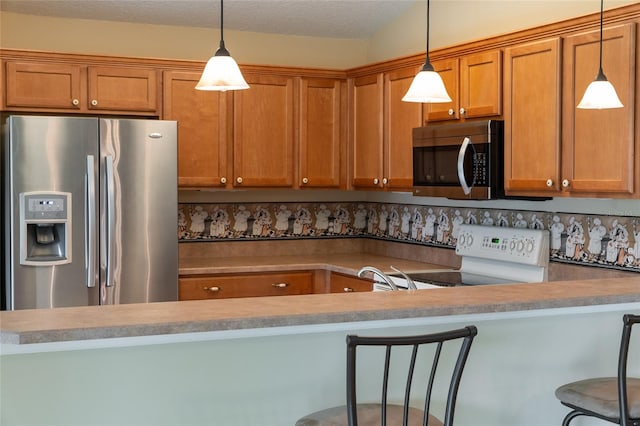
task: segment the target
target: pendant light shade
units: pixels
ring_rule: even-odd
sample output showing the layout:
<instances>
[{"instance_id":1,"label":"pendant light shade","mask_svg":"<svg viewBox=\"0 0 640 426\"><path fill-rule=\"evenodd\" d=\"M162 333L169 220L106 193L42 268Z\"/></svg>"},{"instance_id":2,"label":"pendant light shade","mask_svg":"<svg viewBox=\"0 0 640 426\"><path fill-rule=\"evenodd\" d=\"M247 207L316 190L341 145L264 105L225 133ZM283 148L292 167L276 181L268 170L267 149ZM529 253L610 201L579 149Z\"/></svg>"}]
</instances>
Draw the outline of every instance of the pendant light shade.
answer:
<instances>
[{"instance_id":1,"label":"pendant light shade","mask_svg":"<svg viewBox=\"0 0 640 426\"><path fill-rule=\"evenodd\" d=\"M612 84L607 79L603 72L602 63L603 28L603 0L601 0L600 22L599 63L599 71L594 81L590 83L585 92L581 101L576 107L580 109L601 109L622 108L623 106Z\"/></svg>"},{"instance_id":2,"label":"pendant light shade","mask_svg":"<svg viewBox=\"0 0 640 426\"><path fill-rule=\"evenodd\" d=\"M453 102L447 92L442 79L438 73L434 69L430 61L429 54L429 17L430 1L427 0L427 29L426 58L425 63L419 73L416 75L402 101L409 102L432 103L440 103Z\"/></svg>"},{"instance_id":3,"label":"pendant light shade","mask_svg":"<svg viewBox=\"0 0 640 426\"><path fill-rule=\"evenodd\" d=\"M201 77L195 88L199 90L220 91L249 89L249 86L244 79L240 70L236 62L230 55L224 44L223 33L223 0L221 0L220 29L220 45L214 56L209 59Z\"/></svg>"}]
</instances>

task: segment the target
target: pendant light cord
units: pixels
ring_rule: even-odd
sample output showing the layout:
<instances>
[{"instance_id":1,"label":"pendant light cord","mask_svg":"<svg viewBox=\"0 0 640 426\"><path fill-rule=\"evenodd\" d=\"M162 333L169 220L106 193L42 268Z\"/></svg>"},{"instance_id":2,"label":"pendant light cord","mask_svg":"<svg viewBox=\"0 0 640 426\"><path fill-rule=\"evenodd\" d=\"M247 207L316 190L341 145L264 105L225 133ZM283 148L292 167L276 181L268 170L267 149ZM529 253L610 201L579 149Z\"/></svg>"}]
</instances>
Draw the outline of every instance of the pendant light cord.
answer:
<instances>
[{"instance_id":1,"label":"pendant light cord","mask_svg":"<svg viewBox=\"0 0 640 426\"><path fill-rule=\"evenodd\" d=\"M215 56L230 56L229 52L228 51L225 47L223 33L224 24L223 4L224 0L220 0L220 38L219 49L216 51Z\"/></svg>"},{"instance_id":2,"label":"pendant light cord","mask_svg":"<svg viewBox=\"0 0 640 426\"><path fill-rule=\"evenodd\" d=\"M601 0L600 22L600 47L599 45L600 52L599 50L600 58L599 67L600 73L602 73L602 69L603 41L603 6L604 0Z\"/></svg>"},{"instance_id":3,"label":"pendant light cord","mask_svg":"<svg viewBox=\"0 0 640 426\"><path fill-rule=\"evenodd\" d=\"M429 52L429 38L430 16L430 0L427 0L427 11L426 16L427 20L426 23L426 58L425 63L420 71L435 71L430 61Z\"/></svg>"}]
</instances>

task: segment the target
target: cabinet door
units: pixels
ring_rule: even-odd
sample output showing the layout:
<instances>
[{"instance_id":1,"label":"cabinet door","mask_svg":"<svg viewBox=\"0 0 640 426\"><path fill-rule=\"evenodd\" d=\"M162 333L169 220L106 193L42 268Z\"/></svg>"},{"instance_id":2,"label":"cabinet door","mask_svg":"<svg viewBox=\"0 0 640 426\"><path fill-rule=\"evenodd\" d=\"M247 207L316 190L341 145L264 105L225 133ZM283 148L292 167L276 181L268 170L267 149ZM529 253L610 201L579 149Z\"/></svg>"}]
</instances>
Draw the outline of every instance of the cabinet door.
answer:
<instances>
[{"instance_id":1,"label":"cabinet door","mask_svg":"<svg viewBox=\"0 0 640 426\"><path fill-rule=\"evenodd\" d=\"M158 87L157 70L147 69L116 67L88 66L88 109L98 111L102 110L119 111L144 112L155 114L158 109Z\"/></svg>"},{"instance_id":2,"label":"cabinet door","mask_svg":"<svg viewBox=\"0 0 640 426\"><path fill-rule=\"evenodd\" d=\"M183 187L213 187L224 186L227 181L227 145L229 140L226 134L228 128L225 100L231 95L215 91L206 91L196 90L195 86L199 80L200 73L190 72L168 71L164 73L163 98L163 119L178 121L178 186Z\"/></svg>"},{"instance_id":3,"label":"cabinet door","mask_svg":"<svg viewBox=\"0 0 640 426\"><path fill-rule=\"evenodd\" d=\"M509 195L525 194L532 191L543 192L559 192L561 129L561 59L560 38L547 40L505 49L505 80L504 84L505 100L505 189Z\"/></svg>"},{"instance_id":4,"label":"cabinet door","mask_svg":"<svg viewBox=\"0 0 640 426\"><path fill-rule=\"evenodd\" d=\"M463 57L460 61L460 117L469 118L501 115L502 95L502 70L501 51L492 51Z\"/></svg>"},{"instance_id":5,"label":"cabinet door","mask_svg":"<svg viewBox=\"0 0 640 426\"><path fill-rule=\"evenodd\" d=\"M300 272L268 273L244 274L232 274L208 276L179 277L179 300L221 299L239 297L280 296L288 295L311 294L313 290L313 274L310 270Z\"/></svg>"},{"instance_id":6,"label":"cabinet door","mask_svg":"<svg viewBox=\"0 0 640 426\"><path fill-rule=\"evenodd\" d=\"M373 281L369 279L360 278L339 273L331 272L330 277L330 282L329 291L332 293L366 292L371 292L373 289Z\"/></svg>"},{"instance_id":7,"label":"cabinet door","mask_svg":"<svg viewBox=\"0 0 640 426\"><path fill-rule=\"evenodd\" d=\"M54 64L48 63L14 62L6 62L6 105L7 109L16 108L47 108L65 110L79 110L83 104L81 97L82 89L82 67L74 64Z\"/></svg>"},{"instance_id":8,"label":"cabinet door","mask_svg":"<svg viewBox=\"0 0 640 426\"><path fill-rule=\"evenodd\" d=\"M434 69L441 77L452 102L442 103L432 103L425 106L425 120L430 122L437 121L441 121L456 120L460 118L459 113L459 87L460 85L459 80L460 76L459 65L459 59L453 59L441 60L432 62Z\"/></svg>"},{"instance_id":9,"label":"cabinet door","mask_svg":"<svg viewBox=\"0 0 640 426\"><path fill-rule=\"evenodd\" d=\"M249 90L238 91L234 93L234 133L233 146L234 186L239 187L292 187L293 183L295 107L294 78L281 76L261 76L248 74L245 78L250 86Z\"/></svg>"},{"instance_id":10,"label":"cabinet door","mask_svg":"<svg viewBox=\"0 0 640 426\"><path fill-rule=\"evenodd\" d=\"M298 186L303 187L319 187L336 188L341 186L342 180L342 171L341 164L345 147L342 116L343 110L343 81L334 79L312 79L302 78L300 89L299 160L299 173Z\"/></svg>"},{"instance_id":11,"label":"cabinet door","mask_svg":"<svg viewBox=\"0 0 640 426\"><path fill-rule=\"evenodd\" d=\"M626 24L605 29L603 35L603 69L609 81L613 84L624 107L619 109L595 110L575 109L588 85L594 79L598 71L599 49L599 30L570 37L565 40L563 95L563 187L574 193L630 194L634 192L633 184L634 174L634 145L637 137L635 127L635 48L635 24Z\"/></svg>"},{"instance_id":12,"label":"cabinet door","mask_svg":"<svg viewBox=\"0 0 640 426\"><path fill-rule=\"evenodd\" d=\"M394 71L385 74L384 129L384 165L383 184L386 188L394 190L404 190L411 191L413 186L412 133L412 128L421 126L422 118L422 103L403 102L402 98L407 91L419 68L410 68L403 70Z\"/></svg>"},{"instance_id":13,"label":"cabinet door","mask_svg":"<svg viewBox=\"0 0 640 426\"><path fill-rule=\"evenodd\" d=\"M380 188L382 184L383 164L383 74L374 75L356 78L352 81L352 106L353 110L352 135L352 183L354 187L365 188Z\"/></svg>"}]
</instances>

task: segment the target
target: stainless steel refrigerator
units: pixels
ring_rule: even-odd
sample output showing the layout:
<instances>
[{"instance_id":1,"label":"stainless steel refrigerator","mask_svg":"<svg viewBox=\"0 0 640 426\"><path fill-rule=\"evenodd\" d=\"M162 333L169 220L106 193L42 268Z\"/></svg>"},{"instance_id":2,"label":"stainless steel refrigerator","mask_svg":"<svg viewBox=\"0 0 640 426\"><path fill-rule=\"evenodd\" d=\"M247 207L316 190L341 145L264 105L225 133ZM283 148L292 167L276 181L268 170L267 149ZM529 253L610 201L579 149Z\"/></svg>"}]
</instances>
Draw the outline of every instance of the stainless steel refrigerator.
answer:
<instances>
[{"instance_id":1,"label":"stainless steel refrigerator","mask_svg":"<svg viewBox=\"0 0 640 426\"><path fill-rule=\"evenodd\" d=\"M58 307L177 300L177 138L176 121L76 117L8 116L4 125L3 140L3 283L6 309L53 308Z\"/></svg>"}]
</instances>

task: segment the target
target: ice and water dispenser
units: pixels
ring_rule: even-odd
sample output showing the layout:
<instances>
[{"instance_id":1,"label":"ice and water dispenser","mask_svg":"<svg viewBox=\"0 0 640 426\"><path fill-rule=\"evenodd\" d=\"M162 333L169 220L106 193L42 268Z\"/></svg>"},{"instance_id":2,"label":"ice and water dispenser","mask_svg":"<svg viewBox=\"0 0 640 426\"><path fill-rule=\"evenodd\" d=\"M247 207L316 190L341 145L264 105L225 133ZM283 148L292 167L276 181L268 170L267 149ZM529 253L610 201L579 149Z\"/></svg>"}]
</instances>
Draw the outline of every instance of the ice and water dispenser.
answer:
<instances>
[{"instance_id":1,"label":"ice and water dispenser","mask_svg":"<svg viewBox=\"0 0 640 426\"><path fill-rule=\"evenodd\" d=\"M48 192L26 192L20 194L20 263L24 265L42 266L66 264L71 262L71 193L65 192Z\"/></svg>"}]
</instances>

